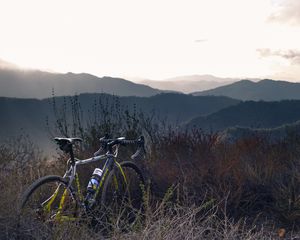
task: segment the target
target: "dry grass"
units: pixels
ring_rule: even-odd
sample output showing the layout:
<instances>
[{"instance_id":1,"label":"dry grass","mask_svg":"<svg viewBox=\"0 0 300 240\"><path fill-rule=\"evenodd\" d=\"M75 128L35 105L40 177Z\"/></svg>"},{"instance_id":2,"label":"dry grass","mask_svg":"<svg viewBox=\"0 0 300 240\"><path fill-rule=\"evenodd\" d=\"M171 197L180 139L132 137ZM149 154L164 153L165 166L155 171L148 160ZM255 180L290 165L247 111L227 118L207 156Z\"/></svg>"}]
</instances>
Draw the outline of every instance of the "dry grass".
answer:
<instances>
[{"instance_id":1,"label":"dry grass","mask_svg":"<svg viewBox=\"0 0 300 240\"><path fill-rule=\"evenodd\" d=\"M145 214L141 216L143 220L130 231L123 232L115 227L107 236L83 223L67 223L50 227L45 225L37 227L35 231L28 234L17 226L17 206L21 194L28 185L38 178L47 174L60 174L64 168L63 159L51 163L41 156L26 139L17 143L18 149L14 149L15 144L6 143L0 146L0 157L1 161L0 172L1 195L0 200L0 239L98 239L110 238L115 239L278 239L277 229L282 228L286 239L295 239L300 237L298 227L300 219L300 167L299 156L300 143L294 138L271 144L268 140L257 136L230 144L218 142L218 135L206 135L197 131L191 133L183 133L171 132L158 138L152 138L152 142L148 143L148 158L143 162L138 162L152 182L152 190L151 195L145 195Z\"/></svg>"}]
</instances>

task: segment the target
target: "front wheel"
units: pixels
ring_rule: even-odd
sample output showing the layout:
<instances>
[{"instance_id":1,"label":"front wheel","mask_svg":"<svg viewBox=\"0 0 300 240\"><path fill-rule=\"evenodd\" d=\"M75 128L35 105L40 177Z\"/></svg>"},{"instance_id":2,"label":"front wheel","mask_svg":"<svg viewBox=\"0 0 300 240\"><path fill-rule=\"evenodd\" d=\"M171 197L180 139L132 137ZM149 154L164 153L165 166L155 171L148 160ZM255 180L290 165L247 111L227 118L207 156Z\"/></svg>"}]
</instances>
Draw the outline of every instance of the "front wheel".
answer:
<instances>
[{"instance_id":1,"label":"front wheel","mask_svg":"<svg viewBox=\"0 0 300 240\"><path fill-rule=\"evenodd\" d=\"M73 191L72 187L68 186L68 181L62 177L56 176L46 176L35 181L27 190L24 194L21 200L20 209L20 222L22 226L28 229L37 229L39 226L44 227L46 223L51 223L74 220L76 219L78 207L76 196Z\"/></svg>"},{"instance_id":2,"label":"front wheel","mask_svg":"<svg viewBox=\"0 0 300 240\"><path fill-rule=\"evenodd\" d=\"M138 223L141 218L141 214L143 206L143 195L145 187L145 180L140 169L139 169L135 163L128 161L126 161L119 164L117 162L115 167L109 174L105 180L101 196L101 204L105 217L106 223L110 224L110 228L122 230L122 231L131 228L134 224Z\"/></svg>"}]
</instances>

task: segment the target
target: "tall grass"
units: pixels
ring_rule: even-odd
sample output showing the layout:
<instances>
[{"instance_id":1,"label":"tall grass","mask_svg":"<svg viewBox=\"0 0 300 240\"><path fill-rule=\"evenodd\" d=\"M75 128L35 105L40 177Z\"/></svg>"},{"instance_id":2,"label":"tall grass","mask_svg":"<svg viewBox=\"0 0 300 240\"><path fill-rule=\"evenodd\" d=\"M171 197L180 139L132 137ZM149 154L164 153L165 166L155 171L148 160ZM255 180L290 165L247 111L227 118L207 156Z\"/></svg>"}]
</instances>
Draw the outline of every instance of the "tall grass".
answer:
<instances>
[{"instance_id":1,"label":"tall grass","mask_svg":"<svg viewBox=\"0 0 300 240\"><path fill-rule=\"evenodd\" d=\"M54 127L56 134L68 136L78 135L84 139L85 145L77 150L77 156L88 157L99 147L98 138L107 133L114 137L123 136L134 138L144 133L146 139L147 157L136 161L151 182L151 193L145 197L145 211L142 222L129 232L120 231L116 229L110 232L108 236L114 239L274 239L278 238L277 229L283 228L290 240L298 235L300 216L300 139L296 132L279 142L271 142L265 137L255 135L229 143L221 141L218 134L206 134L200 130L182 131L166 124L154 115L138 112L135 108L131 111L120 106L117 101L114 106L106 105L104 100L95 101L94 112L88 121L83 120L80 111L80 103L75 99L72 104L72 118L66 121L67 111L67 99L61 111L56 104L57 120ZM0 181L2 188L0 200L0 239L17 238L17 228L15 224L17 217L16 207L25 188L36 179L47 174L59 174L65 170L66 156L62 155L56 160L43 158L27 138L20 139L0 145ZM70 239L104 238L103 234L82 223L71 223L63 228L59 225L51 228L44 228L33 235L28 236L21 232L19 237L26 238L62 239L66 237ZM82 186L85 186L93 169L84 169ZM120 155L128 159L135 150L122 148Z\"/></svg>"}]
</instances>

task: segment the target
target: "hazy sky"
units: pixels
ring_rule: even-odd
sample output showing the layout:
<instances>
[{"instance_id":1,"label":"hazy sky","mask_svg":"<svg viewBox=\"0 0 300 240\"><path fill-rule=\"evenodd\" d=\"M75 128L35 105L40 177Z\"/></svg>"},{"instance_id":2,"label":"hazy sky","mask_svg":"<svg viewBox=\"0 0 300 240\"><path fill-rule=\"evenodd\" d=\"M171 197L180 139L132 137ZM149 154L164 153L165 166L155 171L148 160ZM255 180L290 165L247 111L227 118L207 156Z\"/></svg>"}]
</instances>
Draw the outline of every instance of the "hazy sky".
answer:
<instances>
[{"instance_id":1,"label":"hazy sky","mask_svg":"<svg viewBox=\"0 0 300 240\"><path fill-rule=\"evenodd\" d=\"M21 0L0 0L0 58L24 67L44 69L62 72L87 72L100 76L142 77L154 79L161 79L180 75L199 74L211 74L223 77L272 77L276 79L300 80L300 0L136 0Z\"/></svg>"}]
</instances>

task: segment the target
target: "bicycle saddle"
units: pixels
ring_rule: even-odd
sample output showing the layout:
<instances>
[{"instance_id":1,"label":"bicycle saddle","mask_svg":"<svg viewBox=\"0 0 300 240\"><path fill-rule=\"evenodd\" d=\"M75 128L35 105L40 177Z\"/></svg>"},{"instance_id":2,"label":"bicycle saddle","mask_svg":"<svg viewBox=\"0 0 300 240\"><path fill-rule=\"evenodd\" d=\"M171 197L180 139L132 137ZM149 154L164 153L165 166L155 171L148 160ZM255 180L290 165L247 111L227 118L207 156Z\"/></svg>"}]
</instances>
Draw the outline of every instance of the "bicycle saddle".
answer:
<instances>
[{"instance_id":1,"label":"bicycle saddle","mask_svg":"<svg viewBox=\"0 0 300 240\"><path fill-rule=\"evenodd\" d=\"M82 142L82 139L80 138L61 138L57 137L53 139L57 142L57 145L58 143L60 149L65 152L68 153L73 153L72 148L72 144L76 142Z\"/></svg>"},{"instance_id":2,"label":"bicycle saddle","mask_svg":"<svg viewBox=\"0 0 300 240\"><path fill-rule=\"evenodd\" d=\"M53 139L59 144L71 143L72 144L76 142L80 142L84 141L80 138L63 138L57 137Z\"/></svg>"}]
</instances>

